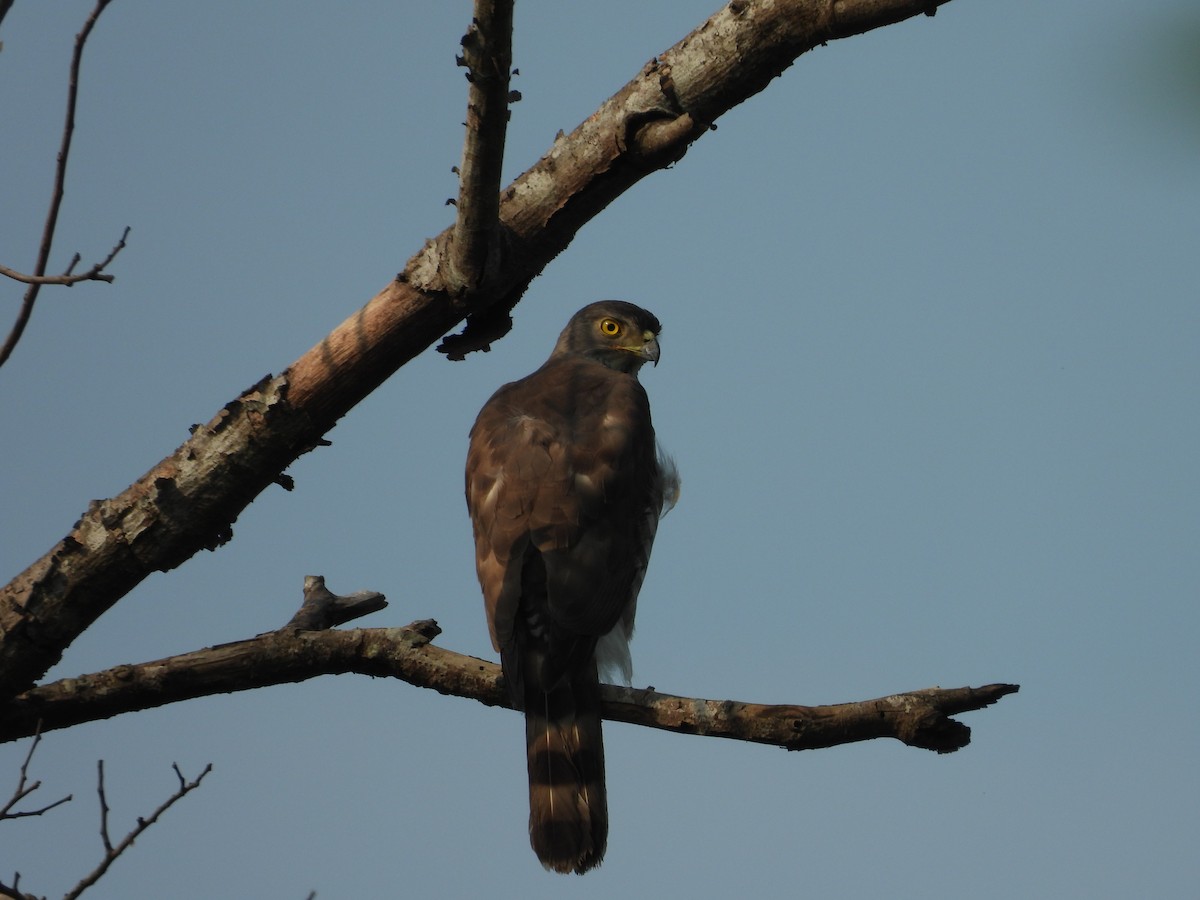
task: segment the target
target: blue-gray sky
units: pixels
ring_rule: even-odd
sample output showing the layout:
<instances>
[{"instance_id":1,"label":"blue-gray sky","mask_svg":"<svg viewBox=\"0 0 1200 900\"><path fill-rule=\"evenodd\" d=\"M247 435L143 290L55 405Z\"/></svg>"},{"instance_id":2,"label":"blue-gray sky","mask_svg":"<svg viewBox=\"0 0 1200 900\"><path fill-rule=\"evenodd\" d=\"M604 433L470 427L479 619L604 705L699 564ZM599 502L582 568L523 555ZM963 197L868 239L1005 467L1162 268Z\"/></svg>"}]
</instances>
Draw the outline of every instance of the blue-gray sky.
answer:
<instances>
[{"instance_id":1,"label":"blue-gray sky","mask_svg":"<svg viewBox=\"0 0 1200 900\"><path fill-rule=\"evenodd\" d=\"M174 706L47 735L34 765L46 800L71 792L75 801L42 819L0 823L0 879L19 868L24 889L59 896L99 859L94 760L106 759L114 832L151 810L175 785L169 764L215 772L117 863L90 897L514 896L1193 897L1200 888L1197 687L1200 353L1200 96L1196 14L1189 0L1158 0L1137 11L1079 0L1050 4L957 1L926 17L813 51L702 139L675 168L649 177L595 220L528 290L510 337L457 365L430 351L399 372L292 468L296 491L269 490L238 519L232 544L146 581L70 648L54 677L169 655L274 629L293 613L305 574L324 574L333 590L381 589L392 605L362 626L437 618L445 647L490 658L461 487L467 429L494 388L537 367L573 310L603 296L639 301L663 319L663 364L644 374L659 433L684 473L683 500L663 525L639 608L634 682L685 695L792 703L834 703L929 686L1021 682L1022 693L968 717L973 745L945 758L887 741L804 753L606 726L612 832L606 864L581 880L544 874L527 846L522 728L517 716L389 681L348 676ZM116 495L248 384L286 366L387 282L421 243L450 222L466 94L454 57L470 4L162 3L114 0L87 47L79 120L54 263L103 257L126 224L134 228L112 284L45 290L23 343L0 373L0 582L63 537L90 499ZM515 88L506 181L713 10L714 0L570 4L526 1L516 8ZM17 3L0 28L0 263L31 268L58 145L71 41L91 2ZM24 744L0 747L0 775L14 782ZM18 308L20 288L0 285L2 329Z\"/></svg>"}]
</instances>

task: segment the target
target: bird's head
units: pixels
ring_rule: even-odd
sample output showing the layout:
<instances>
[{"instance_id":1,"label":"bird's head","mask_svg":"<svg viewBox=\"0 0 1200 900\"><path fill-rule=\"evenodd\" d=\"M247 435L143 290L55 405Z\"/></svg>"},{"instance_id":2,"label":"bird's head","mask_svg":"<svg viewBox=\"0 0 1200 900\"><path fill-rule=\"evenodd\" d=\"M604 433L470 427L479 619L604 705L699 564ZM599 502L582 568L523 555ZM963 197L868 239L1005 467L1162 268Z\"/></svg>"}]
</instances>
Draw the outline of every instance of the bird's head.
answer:
<instances>
[{"instance_id":1,"label":"bird's head","mask_svg":"<svg viewBox=\"0 0 1200 900\"><path fill-rule=\"evenodd\" d=\"M573 316L559 337L553 356L568 354L586 356L614 369L634 375L647 361L657 365L660 354L658 339L661 328L659 321L652 313L629 302L610 300L593 303L583 308Z\"/></svg>"}]
</instances>

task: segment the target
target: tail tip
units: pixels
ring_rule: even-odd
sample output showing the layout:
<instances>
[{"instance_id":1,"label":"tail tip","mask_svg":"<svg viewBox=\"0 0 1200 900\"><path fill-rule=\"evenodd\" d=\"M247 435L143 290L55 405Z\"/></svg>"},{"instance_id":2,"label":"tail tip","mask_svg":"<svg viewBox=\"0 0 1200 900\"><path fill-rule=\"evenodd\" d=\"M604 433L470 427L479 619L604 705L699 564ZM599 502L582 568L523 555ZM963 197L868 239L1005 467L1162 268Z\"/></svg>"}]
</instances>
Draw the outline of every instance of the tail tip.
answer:
<instances>
[{"instance_id":1,"label":"tail tip","mask_svg":"<svg viewBox=\"0 0 1200 900\"><path fill-rule=\"evenodd\" d=\"M587 835L580 835L577 828L567 827L553 827L549 822L542 822L540 827L531 827L530 832L531 845L541 864L547 871L562 874L583 874L597 867L602 863L606 847L603 841L598 845Z\"/></svg>"}]
</instances>

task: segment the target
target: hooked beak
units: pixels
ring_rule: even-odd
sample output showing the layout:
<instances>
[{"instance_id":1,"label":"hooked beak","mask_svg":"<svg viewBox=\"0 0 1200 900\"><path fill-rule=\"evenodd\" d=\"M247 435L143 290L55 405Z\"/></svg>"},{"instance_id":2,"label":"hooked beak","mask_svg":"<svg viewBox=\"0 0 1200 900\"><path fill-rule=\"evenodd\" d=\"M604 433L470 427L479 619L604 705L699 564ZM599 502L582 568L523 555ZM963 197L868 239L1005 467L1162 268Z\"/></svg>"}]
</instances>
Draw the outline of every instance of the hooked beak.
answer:
<instances>
[{"instance_id":1,"label":"hooked beak","mask_svg":"<svg viewBox=\"0 0 1200 900\"><path fill-rule=\"evenodd\" d=\"M660 347L656 335L651 332L645 332L645 340L639 353L641 357L656 366L660 357Z\"/></svg>"}]
</instances>

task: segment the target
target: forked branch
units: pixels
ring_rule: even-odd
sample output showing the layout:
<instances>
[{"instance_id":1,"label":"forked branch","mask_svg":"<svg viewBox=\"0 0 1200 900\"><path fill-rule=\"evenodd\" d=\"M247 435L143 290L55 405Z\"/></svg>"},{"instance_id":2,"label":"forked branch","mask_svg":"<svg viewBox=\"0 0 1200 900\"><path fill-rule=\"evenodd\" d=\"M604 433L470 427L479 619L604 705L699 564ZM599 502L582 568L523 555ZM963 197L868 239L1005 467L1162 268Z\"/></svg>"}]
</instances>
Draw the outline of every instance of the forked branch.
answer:
<instances>
[{"instance_id":1,"label":"forked branch","mask_svg":"<svg viewBox=\"0 0 1200 900\"><path fill-rule=\"evenodd\" d=\"M82 258L77 252L62 275L52 276L45 275L37 276L25 274L0 264L0 274L19 282L34 285L47 285L70 286L87 281L102 281L111 284L116 278L105 270L125 247L131 229L127 226L124 230L121 237L104 259L94 264L84 272L76 274L74 270Z\"/></svg>"},{"instance_id":2,"label":"forked branch","mask_svg":"<svg viewBox=\"0 0 1200 900\"><path fill-rule=\"evenodd\" d=\"M16 810L17 805L27 797L39 789L42 785L40 780L30 782L28 775L30 764L41 740L40 723L35 728L29 749L20 767L18 783L12 795L0 810L0 820L40 816L53 809L72 800L72 795L69 794L40 808L28 810Z\"/></svg>"},{"instance_id":3,"label":"forked branch","mask_svg":"<svg viewBox=\"0 0 1200 900\"><path fill-rule=\"evenodd\" d=\"M42 285L47 283L72 284L70 273L76 263L72 262L63 276L47 280L46 274L65 187L66 172L74 131L80 69L84 47L98 19L111 0L97 0L96 5L76 38L70 69L68 96L64 126L57 161L50 205L44 226L33 275L22 276L7 268L3 273L29 284L17 317L4 343L0 347L0 367L8 359L21 338L30 318ZM92 269L96 274L93 278L80 277L76 280L112 280L111 276L100 277L101 272L123 248L128 229L105 261Z\"/></svg>"},{"instance_id":4,"label":"forked branch","mask_svg":"<svg viewBox=\"0 0 1200 900\"><path fill-rule=\"evenodd\" d=\"M98 791L101 814L100 833L105 852L101 862L64 896L64 900L74 900L101 878L115 861L133 844L137 837L157 822L160 817L173 805L197 787L212 770L212 763L207 764L197 777L190 780L185 778L177 764L171 764L178 781L178 788L147 817L138 817L135 826L115 845L110 836L108 825L109 810L104 781L104 765L101 759L97 764L98 772Z\"/></svg>"},{"instance_id":5,"label":"forked branch","mask_svg":"<svg viewBox=\"0 0 1200 900\"><path fill-rule=\"evenodd\" d=\"M138 817L135 826L115 845L109 831L109 808L105 784L103 759L97 762L97 789L100 811L100 835L105 853L100 863L77 884L65 897L69 900L79 897L87 888L95 884L124 852L175 803L198 786L213 768L209 763L195 779L187 780L176 763L171 766L178 780L178 787L149 817ZM10 800L0 810L0 820L40 815L72 799L70 795L37 810L12 811L19 802L40 787L40 782L28 782L28 767L41 739L41 732L39 727L34 733L30 748L20 769L18 786ZM15 873L10 885L0 881L0 896L20 900L38 900L37 896L20 891L20 873Z\"/></svg>"}]
</instances>

